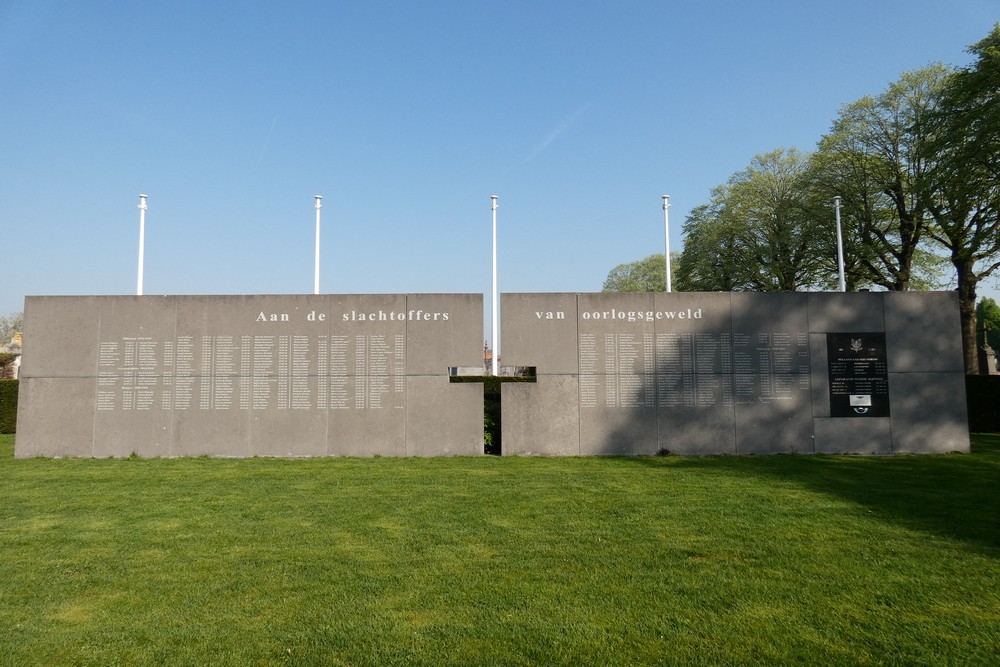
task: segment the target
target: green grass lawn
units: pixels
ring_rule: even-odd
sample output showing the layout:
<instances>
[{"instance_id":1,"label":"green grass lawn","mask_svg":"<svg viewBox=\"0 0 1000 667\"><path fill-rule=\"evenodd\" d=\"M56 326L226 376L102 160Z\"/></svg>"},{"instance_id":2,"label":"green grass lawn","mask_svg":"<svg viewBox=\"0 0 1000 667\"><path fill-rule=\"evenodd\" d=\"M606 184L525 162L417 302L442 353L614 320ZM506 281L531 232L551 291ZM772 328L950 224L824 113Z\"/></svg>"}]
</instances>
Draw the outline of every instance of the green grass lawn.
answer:
<instances>
[{"instance_id":1,"label":"green grass lawn","mask_svg":"<svg viewBox=\"0 0 1000 667\"><path fill-rule=\"evenodd\" d=\"M1000 436L975 436L971 455L870 458L811 456L664 458L235 459L83 460L13 459L13 436L0 436L0 665L607 665L698 664L997 665L1000 657Z\"/></svg>"}]
</instances>

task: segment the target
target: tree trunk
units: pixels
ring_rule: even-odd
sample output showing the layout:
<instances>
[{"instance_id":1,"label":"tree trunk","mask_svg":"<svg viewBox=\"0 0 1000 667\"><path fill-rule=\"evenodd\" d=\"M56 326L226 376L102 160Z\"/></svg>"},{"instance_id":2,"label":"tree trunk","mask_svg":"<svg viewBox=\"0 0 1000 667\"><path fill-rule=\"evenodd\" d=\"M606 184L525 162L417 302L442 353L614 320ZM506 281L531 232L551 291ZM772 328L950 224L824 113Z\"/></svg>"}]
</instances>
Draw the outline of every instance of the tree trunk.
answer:
<instances>
[{"instance_id":1,"label":"tree trunk","mask_svg":"<svg viewBox=\"0 0 1000 667\"><path fill-rule=\"evenodd\" d=\"M893 277L892 291L905 291L909 290L912 277L912 253L908 254L904 254L899 257L899 265L898 270Z\"/></svg>"},{"instance_id":2,"label":"tree trunk","mask_svg":"<svg viewBox=\"0 0 1000 667\"><path fill-rule=\"evenodd\" d=\"M976 297L978 278L975 274L971 263L961 262L954 262L957 271L961 329L965 370L966 374L979 374L977 347L976 324Z\"/></svg>"}]
</instances>

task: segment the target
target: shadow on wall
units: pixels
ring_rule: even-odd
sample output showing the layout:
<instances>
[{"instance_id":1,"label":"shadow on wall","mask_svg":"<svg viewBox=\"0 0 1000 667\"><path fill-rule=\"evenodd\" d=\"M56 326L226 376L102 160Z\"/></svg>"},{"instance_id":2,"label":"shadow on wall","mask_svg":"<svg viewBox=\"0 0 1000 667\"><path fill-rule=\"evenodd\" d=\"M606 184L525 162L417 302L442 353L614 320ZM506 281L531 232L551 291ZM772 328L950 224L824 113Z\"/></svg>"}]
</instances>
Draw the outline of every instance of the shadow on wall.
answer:
<instances>
[{"instance_id":1,"label":"shadow on wall","mask_svg":"<svg viewBox=\"0 0 1000 667\"><path fill-rule=\"evenodd\" d=\"M598 388L591 409L581 408L581 433L603 434L590 444L582 434L581 453L604 455L650 455L667 452L686 455L814 453L811 365L807 294L663 293L628 295L580 295L581 338L590 335L597 341ZM581 365L586 354L586 344L581 342ZM602 313L621 314L609 321ZM599 312L603 319L591 323Z\"/></svg>"},{"instance_id":2,"label":"shadow on wall","mask_svg":"<svg viewBox=\"0 0 1000 667\"><path fill-rule=\"evenodd\" d=\"M530 388L509 386L503 389L504 454L553 456L652 455L662 451L684 455L818 453L882 454L969 451L968 425L956 293L612 293L503 294L504 355L509 362L538 368L538 383Z\"/></svg>"},{"instance_id":3,"label":"shadow on wall","mask_svg":"<svg viewBox=\"0 0 1000 667\"><path fill-rule=\"evenodd\" d=\"M694 293L579 296L580 418L580 454L589 455L844 453L851 454L938 453L968 450L968 420L955 293L806 294Z\"/></svg>"}]
</instances>

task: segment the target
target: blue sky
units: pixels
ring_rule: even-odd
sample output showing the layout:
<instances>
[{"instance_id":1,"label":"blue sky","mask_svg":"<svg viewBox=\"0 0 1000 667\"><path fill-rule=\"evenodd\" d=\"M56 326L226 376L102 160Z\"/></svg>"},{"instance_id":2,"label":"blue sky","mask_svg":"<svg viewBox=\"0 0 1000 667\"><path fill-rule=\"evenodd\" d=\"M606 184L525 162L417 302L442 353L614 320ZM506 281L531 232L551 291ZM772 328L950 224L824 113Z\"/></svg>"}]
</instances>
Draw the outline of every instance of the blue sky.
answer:
<instances>
[{"instance_id":1,"label":"blue sky","mask_svg":"<svg viewBox=\"0 0 1000 667\"><path fill-rule=\"evenodd\" d=\"M25 294L128 294L136 292L139 193L148 194L144 284L146 294L312 293L315 194L324 195L321 291L338 293L477 292L490 293L490 195L498 194L500 285L503 291L598 291L610 268L663 250L661 194L670 194L671 248L681 249L680 229L688 210L707 201L710 191L758 154L783 146L812 150L843 104L880 91L903 72L935 62L968 65L967 46L985 37L1000 15L997 0L844 0L837 2L283 2L83 2L0 0L0 227L6 240L0 314L21 310Z\"/></svg>"}]
</instances>

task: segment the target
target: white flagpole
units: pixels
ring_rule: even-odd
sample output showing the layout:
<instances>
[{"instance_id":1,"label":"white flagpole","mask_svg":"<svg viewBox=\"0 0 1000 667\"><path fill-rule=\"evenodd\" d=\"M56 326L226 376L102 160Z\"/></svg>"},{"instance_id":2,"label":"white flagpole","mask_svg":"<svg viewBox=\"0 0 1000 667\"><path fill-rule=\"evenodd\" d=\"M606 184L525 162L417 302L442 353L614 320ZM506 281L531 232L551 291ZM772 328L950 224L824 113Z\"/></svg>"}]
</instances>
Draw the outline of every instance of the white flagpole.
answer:
<instances>
[{"instance_id":1,"label":"white flagpole","mask_svg":"<svg viewBox=\"0 0 1000 667\"><path fill-rule=\"evenodd\" d=\"M147 209L147 194L140 194L140 203L138 207L140 211L139 253L138 260L137 295L143 295L144 263L144 239L145 213Z\"/></svg>"},{"instance_id":2,"label":"white flagpole","mask_svg":"<svg viewBox=\"0 0 1000 667\"><path fill-rule=\"evenodd\" d=\"M836 221L837 245L837 256L839 280L838 284L840 292L846 292L845 267L844 262L843 243L840 212L841 200L841 196L835 196L834 198Z\"/></svg>"},{"instance_id":3,"label":"white flagpole","mask_svg":"<svg viewBox=\"0 0 1000 667\"><path fill-rule=\"evenodd\" d=\"M320 213L322 196L315 194L316 225L315 232L315 252L314 275L314 294L318 295L320 291Z\"/></svg>"},{"instance_id":4,"label":"white flagpole","mask_svg":"<svg viewBox=\"0 0 1000 667\"><path fill-rule=\"evenodd\" d=\"M661 196L663 203L664 220L665 232L665 278L666 292L672 292L671 264L670 255L669 226L668 214L669 204L669 194Z\"/></svg>"},{"instance_id":5,"label":"white flagpole","mask_svg":"<svg viewBox=\"0 0 1000 667\"><path fill-rule=\"evenodd\" d=\"M492 204L492 316L492 342L493 350L491 364L491 371L493 376L498 376L498 364L499 350L498 327L497 256L497 235L496 212L498 206L497 202L498 196L491 196Z\"/></svg>"}]
</instances>

